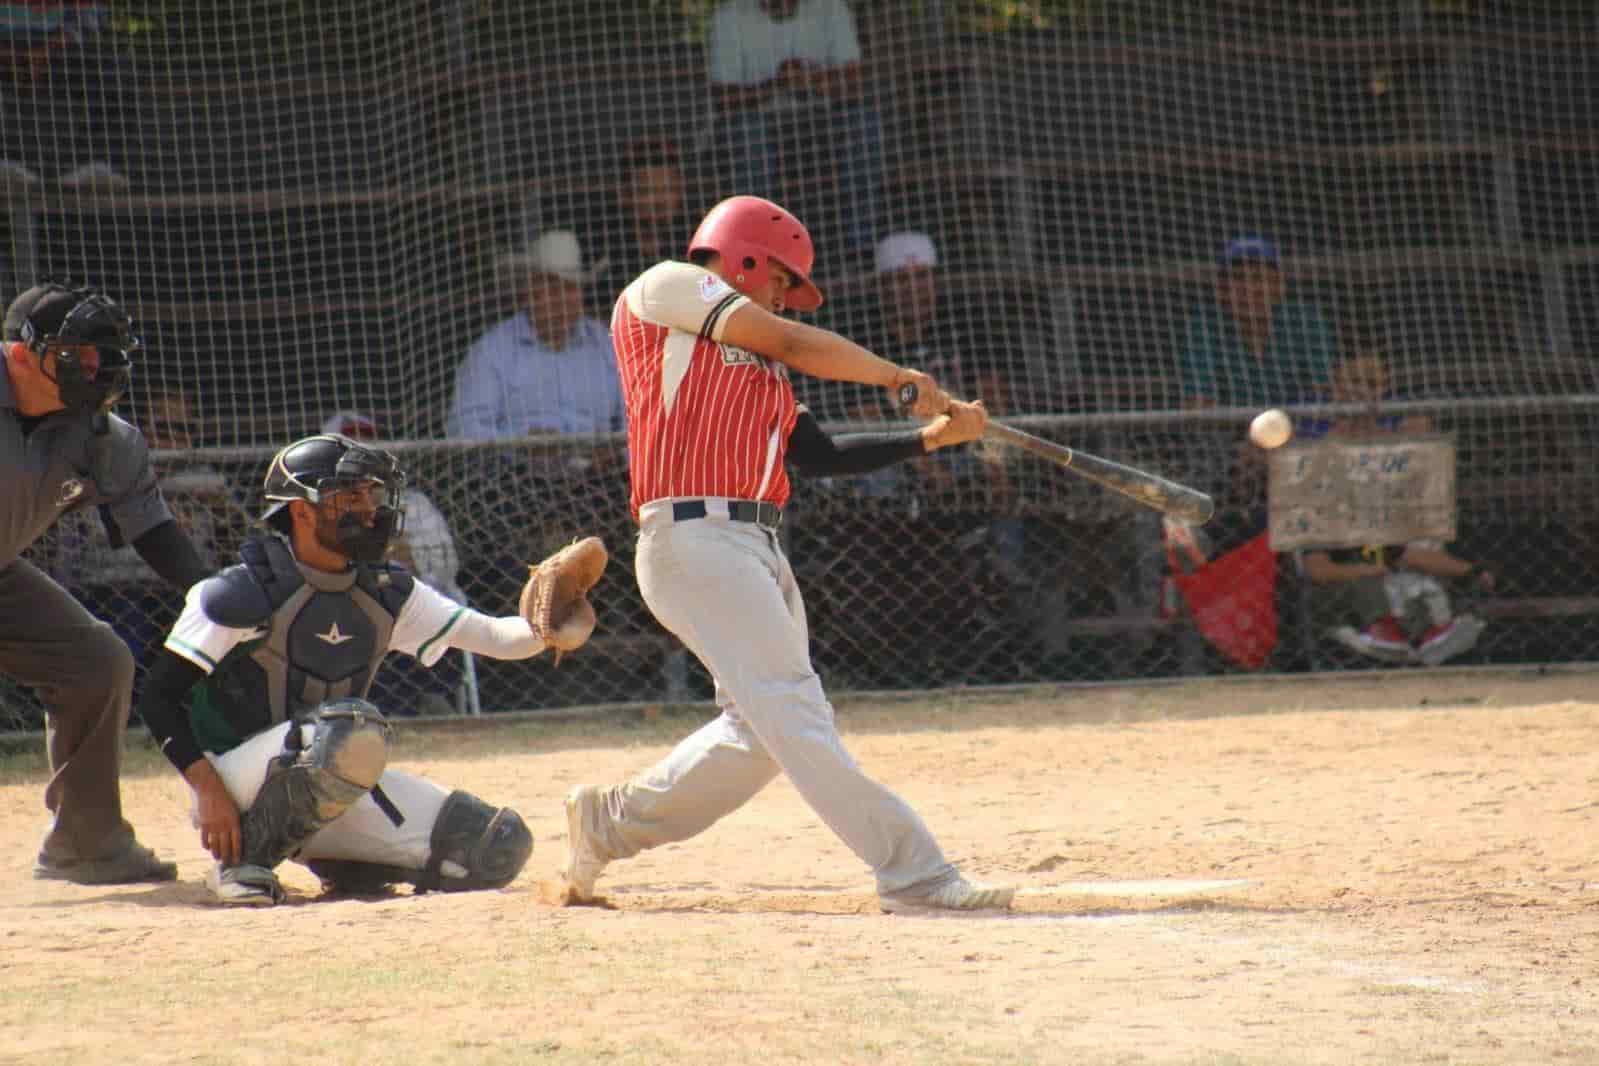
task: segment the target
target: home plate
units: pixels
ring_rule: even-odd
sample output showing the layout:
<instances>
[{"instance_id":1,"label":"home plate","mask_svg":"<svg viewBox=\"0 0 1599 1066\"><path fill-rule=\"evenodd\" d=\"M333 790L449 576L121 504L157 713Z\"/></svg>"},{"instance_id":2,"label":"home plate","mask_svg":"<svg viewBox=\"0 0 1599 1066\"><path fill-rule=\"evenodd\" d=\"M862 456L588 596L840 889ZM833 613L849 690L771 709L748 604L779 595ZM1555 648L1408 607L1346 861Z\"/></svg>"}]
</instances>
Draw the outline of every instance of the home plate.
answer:
<instances>
[{"instance_id":1,"label":"home plate","mask_svg":"<svg viewBox=\"0 0 1599 1066\"><path fill-rule=\"evenodd\" d=\"M1022 888L1017 894L1023 896L1057 896L1061 894L1084 896L1131 897L1179 897L1244 891L1259 883L1249 879L1187 880L1165 880L1075 882L1044 888Z\"/></svg>"}]
</instances>

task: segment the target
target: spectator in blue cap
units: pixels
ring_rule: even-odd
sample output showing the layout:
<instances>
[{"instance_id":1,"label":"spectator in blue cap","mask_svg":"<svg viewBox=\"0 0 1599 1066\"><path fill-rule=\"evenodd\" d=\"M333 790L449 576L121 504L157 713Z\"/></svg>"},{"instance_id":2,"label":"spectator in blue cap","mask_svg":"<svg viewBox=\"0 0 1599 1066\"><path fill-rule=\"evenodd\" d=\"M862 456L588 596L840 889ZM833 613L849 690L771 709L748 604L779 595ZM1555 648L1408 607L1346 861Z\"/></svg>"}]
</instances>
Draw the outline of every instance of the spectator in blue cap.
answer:
<instances>
[{"instance_id":1,"label":"spectator in blue cap","mask_svg":"<svg viewBox=\"0 0 1599 1066\"><path fill-rule=\"evenodd\" d=\"M1227 242L1219 257L1214 301L1195 310L1188 323L1180 356L1183 398L1186 406L1262 408L1311 401L1327 389L1337 348L1333 331L1315 306L1286 299L1286 287L1278 248L1263 236L1244 235Z\"/></svg>"}]
</instances>

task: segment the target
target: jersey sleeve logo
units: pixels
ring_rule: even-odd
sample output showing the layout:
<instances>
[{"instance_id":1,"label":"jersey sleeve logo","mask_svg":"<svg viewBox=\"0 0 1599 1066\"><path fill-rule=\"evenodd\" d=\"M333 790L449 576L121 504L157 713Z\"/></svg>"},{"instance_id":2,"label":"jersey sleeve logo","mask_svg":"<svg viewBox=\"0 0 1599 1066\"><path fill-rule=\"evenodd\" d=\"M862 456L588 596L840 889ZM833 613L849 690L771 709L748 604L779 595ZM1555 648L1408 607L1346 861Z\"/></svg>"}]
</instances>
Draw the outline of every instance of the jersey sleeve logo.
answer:
<instances>
[{"instance_id":1,"label":"jersey sleeve logo","mask_svg":"<svg viewBox=\"0 0 1599 1066\"><path fill-rule=\"evenodd\" d=\"M764 357L737 346L720 344L719 347L724 365L731 366L743 365L762 366L766 365L767 361Z\"/></svg>"},{"instance_id":2,"label":"jersey sleeve logo","mask_svg":"<svg viewBox=\"0 0 1599 1066\"><path fill-rule=\"evenodd\" d=\"M700 280L699 289L702 300L708 304L714 303L729 291L728 285L720 278L713 274L708 273Z\"/></svg>"}]
</instances>

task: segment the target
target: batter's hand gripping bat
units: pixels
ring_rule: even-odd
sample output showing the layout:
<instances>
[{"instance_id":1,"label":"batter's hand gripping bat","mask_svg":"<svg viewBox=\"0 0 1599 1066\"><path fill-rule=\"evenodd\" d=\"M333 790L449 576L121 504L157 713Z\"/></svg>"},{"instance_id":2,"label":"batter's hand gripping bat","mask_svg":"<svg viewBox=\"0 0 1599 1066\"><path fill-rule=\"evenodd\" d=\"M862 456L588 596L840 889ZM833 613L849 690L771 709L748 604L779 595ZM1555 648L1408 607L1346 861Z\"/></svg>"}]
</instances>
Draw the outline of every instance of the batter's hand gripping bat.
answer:
<instances>
[{"instance_id":1,"label":"batter's hand gripping bat","mask_svg":"<svg viewBox=\"0 0 1599 1066\"><path fill-rule=\"evenodd\" d=\"M985 437L1029 452L1070 472L1106 487L1156 511L1192 525L1202 525L1212 517L1215 507L1211 497L1197 490L1144 471L1057 443L990 419L986 426ZM907 383L899 387L897 398L901 408L913 407L918 396L916 384Z\"/></svg>"}]
</instances>

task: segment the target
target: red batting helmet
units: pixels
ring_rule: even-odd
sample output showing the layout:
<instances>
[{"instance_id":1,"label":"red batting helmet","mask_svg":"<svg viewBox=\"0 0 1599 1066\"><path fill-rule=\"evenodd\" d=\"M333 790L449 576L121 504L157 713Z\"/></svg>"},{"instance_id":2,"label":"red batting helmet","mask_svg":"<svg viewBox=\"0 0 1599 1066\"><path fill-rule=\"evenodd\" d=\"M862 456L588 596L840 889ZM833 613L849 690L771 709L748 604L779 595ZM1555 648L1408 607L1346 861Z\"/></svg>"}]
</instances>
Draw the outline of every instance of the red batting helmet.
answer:
<instances>
[{"instance_id":1,"label":"red batting helmet","mask_svg":"<svg viewBox=\"0 0 1599 1066\"><path fill-rule=\"evenodd\" d=\"M706 250L719 254L733 270L730 280L734 287L745 294L766 282L769 259L775 259L793 275L796 280L785 298L786 306L798 311L813 311L823 303L822 293L809 279L814 260L814 249L808 230L789 211L768 200L752 196L735 196L719 202L704 217L690 242L689 255Z\"/></svg>"}]
</instances>

